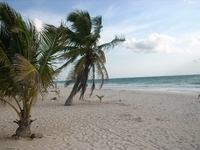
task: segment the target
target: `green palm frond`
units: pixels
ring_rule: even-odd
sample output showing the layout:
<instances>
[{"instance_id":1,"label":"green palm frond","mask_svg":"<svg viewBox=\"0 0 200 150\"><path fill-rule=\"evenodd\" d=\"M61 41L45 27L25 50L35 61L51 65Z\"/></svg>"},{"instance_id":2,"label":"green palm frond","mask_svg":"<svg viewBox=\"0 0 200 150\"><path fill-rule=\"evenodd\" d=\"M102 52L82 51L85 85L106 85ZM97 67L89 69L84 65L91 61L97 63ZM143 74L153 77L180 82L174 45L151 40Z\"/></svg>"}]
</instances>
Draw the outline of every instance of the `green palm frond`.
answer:
<instances>
[{"instance_id":1,"label":"green palm frond","mask_svg":"<svg viewBox=\"0 0 200 150\"><path fill-rule=\"evenodd\" d=\"M58 54L60 51L65 49L65 46L67 42L66 39L66 29L63 27L62 26L58 27L58 28L52 25L45 24L44 28L43 29L40 33L41 33L41 46L40 48L42 49L39 56L38 57L38 63L39 67L38 69L42 79L43 83L43 84L45 87L49 85L53 81L55 77L57 77L61 70L59 69L54 69L56 68L55 64L59 62L57 62L58 56Z\"/></svg>"},{"instance_id":2,"label":"green palm frond","mask_svg":"<svg viewBox=\"0 0 200 150\"><path fill-rule=\"evenodd\" d=\"M21 18L21 15L18 13L7 4L5 3L1 3L0 8L0 20L4 20L4 24L9 28L14 24L15 24L16 18Z\"/></svg>"},{"instance_id":3,"label":"green palm frond","mask_svg":"<svg viewBox=\"0 0 200 150\"><path fill-rule=\"evenodd\" d=\"M116 45L120 43L125 41L125 39L126 38L122 37L115 36L115 37L111 42L103 44L99 46L98 45L98 49L101 49L106 50L114 48Z\"/></svg>"},{"instance_id":4,"label":"green palm frond","mask_svg":"<svg viewBox=\"0 0 200 150\"><path fill-rule=\"evenodd\" d=\"M0 60L1 62L5 62L5 64L9 65L10 67L11 63L8 57L1 47L0 48ZM3 66L4 66L4 65L3 64Z\"/></svg>"},{"instance_id":5,"label":"green palm frond","mask_svg":"<svg viewBox=\"0 0 200 150\"><path fill-rule=\"evenodd\" d=\"M72 82L76 80L76 77L74 72L75 72L73 67L71 67L69 72L68 73L67 79L66 77L65 87L69 86Z\"/></svg>"},{"instance_id":6,"label":"green palm frond","mask_svg":"<svg viewBox=\"0 0 200 150\"><path fill-rule=\"evenodd\" d=\"M68 51L61 54L60 57L61 60L65 60L71 58L76 58L80 56L83 56L84 55L86 50L83 48L71 47L67 47Z\"/></svg>"},{"instance_id":7,"label":"green palm frond","mask_svg":"<svg viewBox=\"0 0 200 150\"><path fill-rule=\"evenodd\" d=\"M102 87L104 83L104 80L109 78L108 75L108 73L104 64L100 62L99 61L96 65L97 71L96 71L98 76L101 80L101 85L100 83L99 88L103 88Z\"/></svg>"},{"instance_id":8,"label":"green palm frond","mask_svg":"<svg viewBox=\"0 0 200 150\"><path fill-rule=\"evenodd\" d=\"M93 28L94 32L93 30L94 34L100 35L101 30L103 26L102 25L102 17L100 16L96 16L95 18L94 16L92 23L93 21Z\"/></svg>"},{"instance_id":9,"label":"green palm frond","mask_svg":"<svg viewBox=\"0 0 200 150\"><path fill-rule=\"evenodd\" d=\"M69 14L67 17L67 21L71 22L72 24L71 26L72 30L76 32L77 33L81 33L79 34L83 37L82 38L87 35L89 35L91 31L92 23L91 18L88 12L86 11L76 10L70 13Z\"/></svg>"},{"instance_id":10,"label":"green palm frond","mask_svg":"<svg viewBox=\"0 0 200 150\"><path fill-rule=\"evenodd\" d=\"M1 99L0 97L0 100L2 100L12 107L13 109L17 114L20 120L22 120L22 117L20 113L14 105L8 101L4 99Z\"/></svg>"},{"instance_id":11,"label":"green palm frond","mask_svg":"<svg viewBox=\"0 0 200 150\"><path fill-rule=\"evenodd\" d=\"M86 56L84 56L78 60L75 66L75 70L74 70L77 75L82 69L83 67L84 69L84 65L85 65L87 60Z\"/></svg>"}]
</instances>

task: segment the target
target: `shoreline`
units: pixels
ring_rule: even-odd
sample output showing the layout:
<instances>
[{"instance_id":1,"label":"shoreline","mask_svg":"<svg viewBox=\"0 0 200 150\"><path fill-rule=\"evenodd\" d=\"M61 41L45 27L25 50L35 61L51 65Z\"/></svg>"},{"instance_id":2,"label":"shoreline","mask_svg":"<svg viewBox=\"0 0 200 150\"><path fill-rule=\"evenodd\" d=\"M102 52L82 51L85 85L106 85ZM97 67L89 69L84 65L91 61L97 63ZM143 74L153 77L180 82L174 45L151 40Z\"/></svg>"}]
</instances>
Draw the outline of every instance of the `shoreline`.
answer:
<instances>
[{"instance_id":1,"label":"shoreline","mask_svg":"<svg viewBox=\"0 0 200 150\"><path fill-rule=\"evenodd\" d=\"M168 88L132 88L116 87L104 87L104 85L101 89L97 88L93 91L98 90L115 90L119 91L121 90L134 91L153 92L159 92L170 93L185 94L196 94L197 96L197 98L200 93L200 88L199 91L195 90L196 91L179 90L175 89L177 90L172 90ZM65 85L61 84L56 85L61 88L71 88L74 86L72 85L67 86L69 87L65 87L63 86ZM88 86L87 90L90 90L90 86Z\"/></svg>"},{"instance_id":2,"label":"shoreline","mask_svg":"<svg viewBox=\"0 0 200 150\"><path fill-rule=\"evenodd\" d=\"M108 89L112 89L131 90L135 90L154 91L178 92L185 93L200 93L200 75L177 75L173 76L164 76L144 77L137 77L117 78L111 78L107 80L106 79L102 88ZM97 89L100 84L101 80L97 79L95 80ZM57 81L58 84L63 85L64 85L64 81ZM89 80L88 83L88 87L92 86L91 85L91 80Z\"/></svg>"},{"instance_id":3,"label":"shoreline","mask_svg":"<svg viewBox=\"0 0 200 150\"><path fill-rule=\"evenodd\" d=\"M199 125L200 119L200 99L198 99L196 94L179 93L132 90L96 89L91 97L89 97L90 90L88 89L85 94L85 99L82 101L78 100L79 96L79 92L75 97L73 106L64 106L64 103L71 91L71 87L58 86L61 96L60 98L50 89L48 94L43 101L38 101L33 108L32 113L33 119L37 119L31 127L32 133L43 133L43 138L39 139L28 140L20 138L19 140L12 139L11 136L15 131L17 126L13 122L17 117L13 110L8 106L4 107L0 104L0 123L1 127L0 134L0 150L5 150L9 148L15 150L19 149L24 150L28 149L35 150L39 149L42 150L48 149L55 150L59 149L60 150L77 149L83 150L92 149L99 150L103 149L107 150L112 149L137 149L151 150L164 149L174 149L178 150L185 149L196 150L200 149L200 141L199 137L200 129ZM95 95L105 95L101 103ZM57 97L57 100L51 100L52 97Z\"/></svg>"}]
</instances>

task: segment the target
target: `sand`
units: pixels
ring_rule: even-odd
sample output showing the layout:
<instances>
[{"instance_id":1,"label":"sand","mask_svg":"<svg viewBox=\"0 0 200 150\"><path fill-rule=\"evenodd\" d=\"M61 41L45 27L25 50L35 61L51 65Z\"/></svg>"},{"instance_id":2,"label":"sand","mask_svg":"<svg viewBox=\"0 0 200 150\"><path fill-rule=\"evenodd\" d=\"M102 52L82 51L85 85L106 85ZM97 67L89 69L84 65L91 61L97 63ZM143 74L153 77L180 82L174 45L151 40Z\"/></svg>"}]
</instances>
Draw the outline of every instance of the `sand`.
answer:
<instances>
[{"instance_id":1,"label":"sand","mask_svg":"<svg viewBox=\"0 0 200 150\"><path fill-rule=\"evenodd\" d=\"M64 106L64 103L72 88L65 88L60 86L61 97L58 97L55 93L50 91L43 101L38 101L32 111L32 119L38 119L32 124L31 129L33 133L42 133L43 137L39 139L14 139L10 136L16 131L17 125L12 121L18 118L15 113L9 106L0 106L0 150L200 150L200 99L197 98L198 94L173 93L149 91L125 90L119 90L107 89L95 90L93 95L89 98L89 89L85 95L85 100L81 101L78 100L79 93L75 98L73 106ZM96 95L105 95L100 104L100 102ZM50 100L54 97L57 97L57 100Z\"/></svg>"}]
</instances>

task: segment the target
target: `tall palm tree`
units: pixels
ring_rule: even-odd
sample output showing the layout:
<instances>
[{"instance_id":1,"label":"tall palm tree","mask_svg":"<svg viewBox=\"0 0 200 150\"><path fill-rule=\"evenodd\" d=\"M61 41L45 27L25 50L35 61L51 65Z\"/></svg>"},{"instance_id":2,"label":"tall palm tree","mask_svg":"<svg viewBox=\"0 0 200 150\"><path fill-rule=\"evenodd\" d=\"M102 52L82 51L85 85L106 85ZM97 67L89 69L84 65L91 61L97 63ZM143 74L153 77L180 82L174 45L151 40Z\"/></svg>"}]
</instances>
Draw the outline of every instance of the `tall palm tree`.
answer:
<instances>
[{"instance_id":1,"label":"tall palm tree","mask_svg":"<svg viewBox=\"0 0 200 150\"><path fill-rule=\"evenodd\" d=\"M33 23L29 20L23 20L20 14L13 9L5 3L0 3L0 99L10 105L14 110L18 116L19 119L13 121L19 125L16 131L15 136L19 137L30 137L31 135L30 125L34 121L31 117L31 110L33 105L38 98L41 93L42 97L44 93L51 84L52 84L53 80L59 72L53 65L57 57L56 53L65 47L62 46L66 45L65 41L66 37L62 36L65 30L62 26L58 28L51 25L44 25L44 26L41 32L37 31ZM10 99L15 101L9 101Z\"/></svg>"},{"instance_id":2,"label":"tall palm tree","mask_svg":"<svg viewBox=\"0 0 200 150\"><path fill-rule=\"evenodd\" d=\"M95 88L95 80L96 76L101 79L100 89L105 81L103 80L108 78L108 74L105 66L106 60L104 51L114 47L119 43L125 41L125 38L120 37L116 36L111 42L99 45L100 34L102 27L102 17L98 16L91 18L90 14L86 11L76 10L72 12L67 16L67 21L71 23L71 27L67 28L67 36L68 44L64 52L61 56L62 60L67 60L61 68L67 67L68 65L72 66L66 82L65 85L68 86L71 82L75 82L71 92L68 98L65 103L65 105L73 105L73 97L80 91L80 99L83 99L86 90L87 84L88 79L92 79L91 94Z\"/></svg>"}]
</instances>

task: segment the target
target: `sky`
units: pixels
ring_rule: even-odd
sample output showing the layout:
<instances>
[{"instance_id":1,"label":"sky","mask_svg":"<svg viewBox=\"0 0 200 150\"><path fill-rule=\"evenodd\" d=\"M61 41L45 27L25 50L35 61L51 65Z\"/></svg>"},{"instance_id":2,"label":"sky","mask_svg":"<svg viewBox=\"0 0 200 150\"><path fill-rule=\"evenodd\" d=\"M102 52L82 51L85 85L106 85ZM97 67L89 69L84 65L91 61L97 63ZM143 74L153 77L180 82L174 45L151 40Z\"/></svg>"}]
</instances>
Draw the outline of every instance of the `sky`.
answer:
<instances>
[{"instance_id":1,"label":"sky","mask_svg":"<svg viewBox=\"0 0 200 150\"><path fill-rule=\"evenodd\" d=\"M66 20L67 15L75 9L86 10L90 13L91 17L102 16L102 20L103 28L101 34L100 44L110 42L116 35L125 37L126 41L112 49L105 52L106 56L106 67L110 78L135 77L161 76L176 75L181 75L200 74L200 0L0 0L0 2L5 2L18 12L24 17L33 20L38 28L44 23L48 23L57 26L62 22ZM64 69L57 80L62 80L66 79L68 73L68 69Z\"/></svg>"}]
</instances>

